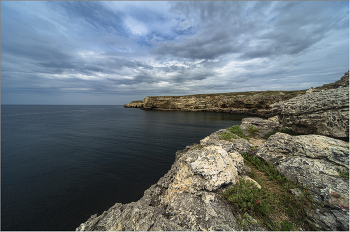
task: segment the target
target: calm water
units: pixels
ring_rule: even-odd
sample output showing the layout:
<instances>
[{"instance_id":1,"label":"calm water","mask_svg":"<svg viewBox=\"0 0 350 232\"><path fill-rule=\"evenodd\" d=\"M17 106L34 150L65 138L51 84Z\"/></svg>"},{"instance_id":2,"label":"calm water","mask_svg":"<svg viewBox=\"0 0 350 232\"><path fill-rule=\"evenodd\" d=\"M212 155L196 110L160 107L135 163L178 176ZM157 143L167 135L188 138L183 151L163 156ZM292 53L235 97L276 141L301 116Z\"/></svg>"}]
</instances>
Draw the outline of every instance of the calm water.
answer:
<instances>
[{"instance_id":1,"label":"calm water","mask_svg":"<svg viewBox=\"0 0 350 232\"><path fill-rule=\"evenodd\" d=\"M241 119L247 116L220 113L144 111L137 109L126 109L120 106L26 106L2 105L1 110L1 230L73 230L95 213L100 214L117 202L126 203L138 200L143 196L143 192L153 184L169 170L175 159L175 152L199 141L216 130L241 123Z\"/></svg>"}]
</instances>

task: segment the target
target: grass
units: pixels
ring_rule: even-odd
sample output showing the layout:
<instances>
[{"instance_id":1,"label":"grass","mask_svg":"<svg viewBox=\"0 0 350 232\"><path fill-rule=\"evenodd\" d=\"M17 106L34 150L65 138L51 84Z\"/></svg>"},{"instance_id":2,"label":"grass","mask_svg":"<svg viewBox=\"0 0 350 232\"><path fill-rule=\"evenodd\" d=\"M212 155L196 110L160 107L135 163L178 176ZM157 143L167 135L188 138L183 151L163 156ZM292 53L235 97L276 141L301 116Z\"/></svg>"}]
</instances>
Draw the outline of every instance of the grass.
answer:
<instances>
[{"instance_id":1,"label":"grass","mask_svg":"<svg viewBox=\"0 0 350 232\"><path fill-rule=\"evenodd\" d=\"M258 129L252 125L250 125L247 129L248 132L254 137L256 137L256 132L259 132L259 129Z\"/></svg>"},{"instance_id":2,"label":"grass","mask_svg":"<svg viewBox=\"0 0 350 232\"><path fill-rule=\"evenodd\" d=\"M240 137L241 138L248 140L248 137L244 134L239 125L236 125L229 128L227 128L225 129Z\"/></svg>"},{"instance_id":3,"label":"grass","mask_svg":"<svg viewBox=\"0 0 350 232\"><path fill-rule=\"evenodd\" d=\"M234 209L242 215L246 212L252 215L270 230L275 231L297 230L302 225L304 229L308 229L312 230L305 221L307 217L303 210L304 207L313 208L313 200L307 188L288 180L271 164L266 162L251 154L242 154L245 161L245 165L249 166L253 172L249 176L256 180L262 188L258 189L254 184L249 181L242 179L236 184L223 193L227 201L233 205ZM302 190L302 193L298 200L289 190L294 188L298 188Z\"/></svg>"},{"instance_id":4,"label":"grass","mask_svg":"<svg viewBox=\"0 0 350 232\"><path fill-rule=\"evenodd\" d=\"M348 170L346 171L343 169L338 168L337 170L339 174L339 176L344 178L349 179L349 171Z\"/></svg>"},{"instance_id":5,"label":"grass","mask_svg":"<svg viewBox=\"0 0 350 232\"><path fill-rule=\"evenodd\" d=\"M224 132L219 133L220 137L221 140L232 141L232 139L238 139L240 138L235 135L231 133L223 131Z\"/></svg>"}]
</instances>

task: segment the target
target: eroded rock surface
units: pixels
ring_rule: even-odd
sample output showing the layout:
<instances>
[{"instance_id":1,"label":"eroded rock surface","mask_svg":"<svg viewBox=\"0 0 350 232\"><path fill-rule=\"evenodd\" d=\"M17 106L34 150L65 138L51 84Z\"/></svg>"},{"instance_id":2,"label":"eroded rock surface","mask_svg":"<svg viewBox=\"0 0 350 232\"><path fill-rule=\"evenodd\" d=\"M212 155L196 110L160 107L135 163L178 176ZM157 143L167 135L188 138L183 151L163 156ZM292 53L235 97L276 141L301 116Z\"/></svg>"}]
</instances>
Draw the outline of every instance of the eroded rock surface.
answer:
<instances>
[{"instance_id":1,"label":"eroded rock surface","mask_svg":"<svg viewBox=\"0 0 350 232\"><path fill-rule=\"evenodd\" d=\"M265 135L274 131L282 128L281 124L278 121L278 120L277 116L270 118L267 120L260 118L256 117L246 118L242 119L242 123L240 127L245 135L250 136L252 134L248 132L248 128L251 126L258 130L256 133L260 138L264 138Z\"/></svg>"},{"instance_id":2,"label":"eroded rock surface","mask_svg":"<svg viewBox=\"0 0 350 232\"><path fill-rule=\"evenodd\" d=\"M268 116L273 116L270 105L277 102L287 100L296 96L299 94L304 94L307 90L301 90L299 91L264 91L242 92L215 94L201 94L181 96L151 96L147 97L142 101L134 101L128 104L125 104L124 107L129 107L134 108L138 107L147 110L170 110L193 111L199 111L220 112L240 114L246 114L270 117Z\"/></svg>"},{"instance_id":3,"label":"eroded rock surface","mask_svg":"<svg viewBox=\"0 0 350 232\"><path fill-rule=\"evenodd\" d=\"M330 89L319 92L314 92L307 94L298 96L289 100L277 103L271 105L274 113L278 115L280 123L284 126L291 127L296 132L304 134L316 134L334 137L349 137L349 86L345 87L340 87L336 89Z\"/></svg>"},{"instance_id":4,"label":"eroded rock surface","mask_svg":"<svg viewBox=\"0 0 350 232\"><path fill-rule=\"evenodd\" d=\"M266 143L258 148L256 155L266 161L271 162L290 180L301 183L304 187L309 187L311 195L320 208L316 210L311 211L308 219L310 223L320 230L349 230L349 183L348 179L342 178L338 170L349 171L349 146L346 142L324 136L316 135L310 135L292 136L280 133L271 136Z\"/></svg>"},{"instance_id":5,"label":"eroded rock surface","mask_svg":"<svg viewBox=\"0 0 350 232\"><path fill-rule=\"evenodd\" d=\"M139 201L126 204L117 203L107 211L100 216L94 215L86 222L80 225L76 230L160 230L174 230L178 231L189 230L214 230L218 231L222 230L231 231L241 230L231 210L227 207L226 202L216 190L223 185L234 184L239 180L239 175L244 172L243 159L235 147L241 150L249 150L251 145L245 141L237 140L237 143L220 140L218 138L219 130L201 141L200 149L195 146L189 147L176 153L176 159L170 170L154 185L145 191L144 195ZM256 225L260 228L264 229L265 227Z\"/></svg>"}]
</instances>

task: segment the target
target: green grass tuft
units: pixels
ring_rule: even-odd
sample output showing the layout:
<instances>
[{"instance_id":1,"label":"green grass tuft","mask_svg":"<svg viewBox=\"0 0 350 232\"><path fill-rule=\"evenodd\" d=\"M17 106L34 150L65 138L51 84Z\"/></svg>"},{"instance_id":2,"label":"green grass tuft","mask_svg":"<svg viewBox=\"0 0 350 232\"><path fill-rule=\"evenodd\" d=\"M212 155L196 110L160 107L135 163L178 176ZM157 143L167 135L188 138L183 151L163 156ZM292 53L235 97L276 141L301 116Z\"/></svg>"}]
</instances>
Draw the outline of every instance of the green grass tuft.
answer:
<instances>
[{"instance_id":1,"label":"green grass tuft","mask_svg":"<svg viewBox=\"0 0 350 232\"><path fill-rule=\"evenodd\" d=\"M220 137L220 140L223 140L230 141L231 143L232 139L238 139L240 138L235 135L231 133L223 131L224 132L219 133Z\"/></svg>"},{"instance_id":2,"label":"green grass tuft","mask_svg":"<svg viewBox=\"0 0 350 232\"><path fill-rule=\"evenodd\" d=\"M259 129L258 129L252 125L250 125L247 129L248 132L254 137L256 137L256 132L259 132Z\"/></svg>"},{"instance_id":3,"label":"green grass tuft","mask_svg":"<svg viewBox=\"0 0 350 232\"><path fill-rule=\"evenodd\" d=\"M248 137L245 135L244 134L239 125L236 125L229 128L226 128L226 130L227 130L244 139L248 140Z\"/></svg>"},{"instance_id":4,"label":"green grass tuft","mask_svg":"<svg viewBox=\"0 0 350 232\"><path fill-rule=\"evenodd\" d=\"M337 170L339 174L339 176L344 178L349 179L349 171L348 170L346 171L339 168Z\"/></svg>"}]
</instances>

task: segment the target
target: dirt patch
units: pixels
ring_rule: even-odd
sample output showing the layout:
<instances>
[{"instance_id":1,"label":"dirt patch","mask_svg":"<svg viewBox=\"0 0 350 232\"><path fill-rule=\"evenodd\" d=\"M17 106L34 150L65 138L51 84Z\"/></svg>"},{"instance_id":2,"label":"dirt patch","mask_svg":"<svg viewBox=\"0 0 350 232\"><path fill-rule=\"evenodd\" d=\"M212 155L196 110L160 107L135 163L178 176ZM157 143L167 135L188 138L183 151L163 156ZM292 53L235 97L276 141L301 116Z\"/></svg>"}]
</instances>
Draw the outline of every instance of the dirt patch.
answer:
<instances>
[{"instance_id":1,"label":"dirt patch","mask_svg":"<svg viewBox=\"0 0 350 232\"><path fill-rule=\"evenodd\" d=\"M263 144L263 141L267 141L264 139L254 138L250 138L249 141L251 143L255 146L259 146Z\"/></svg>"}]
</instances>

